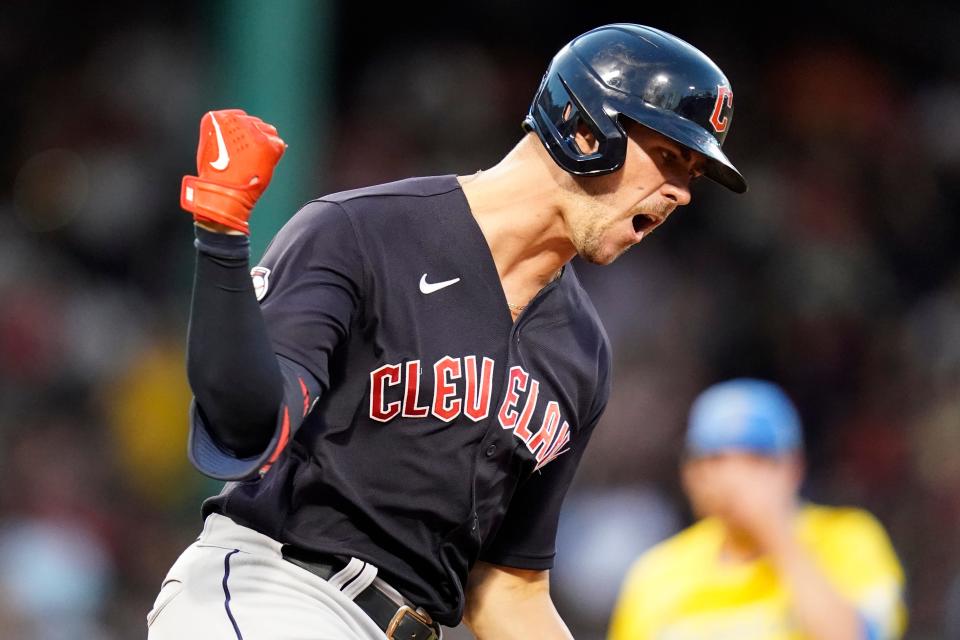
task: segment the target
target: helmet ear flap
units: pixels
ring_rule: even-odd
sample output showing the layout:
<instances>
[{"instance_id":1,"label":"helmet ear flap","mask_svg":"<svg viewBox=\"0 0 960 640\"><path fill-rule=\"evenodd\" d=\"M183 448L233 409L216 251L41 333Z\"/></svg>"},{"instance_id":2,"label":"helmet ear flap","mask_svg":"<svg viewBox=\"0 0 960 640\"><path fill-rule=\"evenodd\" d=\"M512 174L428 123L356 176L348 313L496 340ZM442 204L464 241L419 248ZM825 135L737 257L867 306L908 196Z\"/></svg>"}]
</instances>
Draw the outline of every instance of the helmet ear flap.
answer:
<instances>
[{"instance_id":1,"label":"helmet ear flap","mask_svg":"<svg viewBox=\"0 0 960 640\"><path fill-rule=\"evenodd\" d=\"M622 166L626 151L626 136L613 114L607 113L602 102L585 106L580 100L568 81L557 71L547 74L534 101L530 113L524 121L524 128L536 132L556 162L567 171L576 175L596 175L609 173L618 169ZM584 149L578 141L578 132L582 135L585 128L594 142L590 149ZM570 73L573 82L592 81L588 78L577 78L575 73ZM581 91L586 95L591 95L590 91Z\"/></svg>"}]
</instances>

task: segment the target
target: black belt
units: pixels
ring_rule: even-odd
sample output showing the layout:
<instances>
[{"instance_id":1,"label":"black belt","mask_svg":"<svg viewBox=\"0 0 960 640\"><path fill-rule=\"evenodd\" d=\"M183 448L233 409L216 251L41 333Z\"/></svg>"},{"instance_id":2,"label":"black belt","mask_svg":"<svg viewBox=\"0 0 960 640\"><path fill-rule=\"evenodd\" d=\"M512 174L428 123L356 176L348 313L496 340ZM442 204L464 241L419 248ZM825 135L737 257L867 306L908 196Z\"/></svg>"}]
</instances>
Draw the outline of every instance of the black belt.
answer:
<instances>
[{"instance_id":1,"label":"black belt","mask_svg":"<svg viewBox=\"0 0 960 640\"><path fill-rule=\"evenodd\" d=\"M440 626L432 621L428 615L418 610L411 603L399 603L375 584L371 583L368 587L359 592L353 600L374 622L385 633L388 640L441 640ZM284 545L281 550L283 558L323 579L327 580L344 568L346 564L331 556L320 556L289 545Z\"/></svg>"}]
</instances>

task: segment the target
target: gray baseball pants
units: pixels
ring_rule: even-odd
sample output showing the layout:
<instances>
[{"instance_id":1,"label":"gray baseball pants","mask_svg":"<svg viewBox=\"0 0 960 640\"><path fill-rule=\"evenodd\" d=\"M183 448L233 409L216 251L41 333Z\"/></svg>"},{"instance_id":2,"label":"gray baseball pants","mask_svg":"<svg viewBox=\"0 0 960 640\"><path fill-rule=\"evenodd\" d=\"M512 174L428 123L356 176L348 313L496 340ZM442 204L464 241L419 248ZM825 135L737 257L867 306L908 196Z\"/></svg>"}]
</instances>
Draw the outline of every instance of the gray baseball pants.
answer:
<instances>
[{"instance_id":1,"label":"gray baseball pants","mask_svg":"<svg viewBox=\"0 0 960 640\"><path fill-rule=\"evenodd\" d=\"M327 581L283 559L281 555L281 543L218 514L211 514L206 518L201 536L181 554L169 571L147 619L148 640L384 640L385 635L351 598L375 579L375 571L365 570L341 592L335 575Z\"/></svg>"}]
</instances>

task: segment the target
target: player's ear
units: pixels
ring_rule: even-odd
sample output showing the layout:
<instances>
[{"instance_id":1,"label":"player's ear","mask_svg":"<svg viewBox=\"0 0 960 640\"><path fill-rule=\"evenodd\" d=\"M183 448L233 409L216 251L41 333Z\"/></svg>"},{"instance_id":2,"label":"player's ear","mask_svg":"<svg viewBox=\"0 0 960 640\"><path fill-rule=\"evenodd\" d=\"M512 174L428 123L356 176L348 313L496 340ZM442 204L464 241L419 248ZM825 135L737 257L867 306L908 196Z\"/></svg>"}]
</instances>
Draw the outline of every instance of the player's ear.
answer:
<instances>
[{"instance_id":1,"label":"player's ear","mask_svg":"<svg viewBox=\"0 0 960 640\"><path fill-rule=\"evenodd\" d=\"M577 145L581 153L585 155L595 153L599 148L599 142L589 127L581 120L578 123L575 139Z\"/></svg>"},{"instance_id":2,"label":"player's ear","mask_svg":"<svg viewBox=\"0 0 960 640\"><path fill-rule=\"evenodd\" d=\"M695 489L696 481L697 477L696 468L694 461L686 457L680 460L680 478L682 487L685 493L689 496Z\"/></svg>"},{"instance_id":3,"label":"player's ear","mask_svg":"<svg viewBox=\"0 0 960 640\"><path fill-rule=\"evenodd\" d=\"M692 458L685 458L681 461L680 476L681 484L688 501L691 511L695 517L700 518L711 515L712 505L715 500L711 498L711 492L705 489L708 485L705 477L703 464Z\"/></svg>"},{"instance_id":4,"label":"player's ear","mask_svg":"<svg viewBox=\"0 0 960 640\"><path fill-rule=\"evenodd\" d=\"M789 457L791 468L791 473L794 483L798 490L803 483L806 467L806 461L805 456L800 453L795 453Z\"/></svg>"}]
</instances>

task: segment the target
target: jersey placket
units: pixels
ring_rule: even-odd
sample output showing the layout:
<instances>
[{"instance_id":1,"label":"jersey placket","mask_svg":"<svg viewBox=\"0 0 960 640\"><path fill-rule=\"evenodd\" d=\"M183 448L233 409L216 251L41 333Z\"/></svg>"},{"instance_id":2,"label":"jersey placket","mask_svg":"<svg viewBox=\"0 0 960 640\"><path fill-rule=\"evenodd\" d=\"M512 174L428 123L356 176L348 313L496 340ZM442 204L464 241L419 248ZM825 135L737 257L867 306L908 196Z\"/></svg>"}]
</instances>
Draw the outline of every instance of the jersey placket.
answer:
<instances>
[{"instance_id":1,"label":"jersey placket","mask_svg":"<svg viewBox=\"0 0 960 640\"><path fill-rule=\"evenodd\" d=\"M515 452L524 442L512 434L505 437L508 427L501 424L499 406L492 408L484 437L480 443L474 459L472 509L473 521L471 531L477 533L481 546L487 537L481 533L496 533L480 530L480 518L493 519L494 514L480 511L492 511L495 507L504 507L503 500L498 498L495 491L483 491L499 482L513 480L513 486L508 489L512 493L522 480L522 462ZM493 397L504 399L511 382L511 371L516 364L526 368L521 346L522 330L539 311L543 301L562 281L558 278L541 289L527 305L512 324L508 337L507 361L500 377L500 390ZM477 495L490 495L491 510L478 510ZM479 482L484 475L486 482Z\"/></svg>"}]
</instances>

